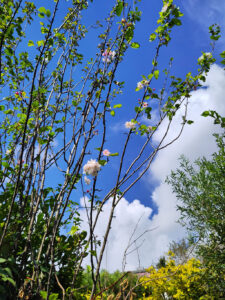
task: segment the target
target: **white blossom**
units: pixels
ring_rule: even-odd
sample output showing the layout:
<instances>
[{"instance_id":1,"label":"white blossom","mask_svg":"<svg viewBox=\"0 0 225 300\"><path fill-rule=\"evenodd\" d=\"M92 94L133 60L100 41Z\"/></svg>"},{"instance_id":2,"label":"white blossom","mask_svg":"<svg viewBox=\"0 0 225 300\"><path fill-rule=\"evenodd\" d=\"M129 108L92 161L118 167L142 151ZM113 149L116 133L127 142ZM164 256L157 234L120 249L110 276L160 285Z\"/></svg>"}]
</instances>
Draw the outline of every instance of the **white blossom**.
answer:
<instances>
[{"instance_id":1,"label":"white blossom","mask_svg":"<svg viewBox=\"0 0 225 300\"><path fill-rule=\"evenodd\" d=\"M207 53L203 53L198 59L199 64L200 63L206 58L208 59L212 58L212 53L209 52L205 52Z\"/></svg>"},{"instance_id":2,"label":"white blossom","mask_svg":"<svg viewBox=\"0 0 225 300\"><path fill-rule=\"evenodd\" d=\"M88 175L97 176L98 172L99 171L100 171L101 166L96 160L92 159L90 160L84 165L83 169L84 173Z\"/></svg>"},{"instance_id":3,"label":"white blossom","mask_svg":"<svg viewBox=\"0 0 225 300\"><path fill-rule=\"evenodd\" d=\"M149 84L149 81L147 80L143 80L137 83L137 87L138 89L142 89L143 88Z\"/></svg>"},{"instance_id":4,"label":"white blossom","mask_svg":"<svg viewBox=\"0 0 225 300\"><path fill-rule=\"evenodd\" d=\"M138 82L137 84L137 88L140 89L141 89L145 86L141 83L143 82Z\"/></svg>"},{"instance_id":5,"label":"white blossom","mask_svg":"<svg viewBox=\"0 0 225 300\"><path fill-rule=\"evenodd\" d=\"M127 121L125 124L125 127L129 129L134 129L136 125L135 124L135 123L131 121Z\"/></svg>"},{"instance_id":6,"label":"white blossom","mask_svg":"<svg viewBox=\"0 0 225 300\"><path fill-rule=\"evenodd\" d=\"M161 11L163 13L165 13L167 10L169 6L168 2L167 4L164 5Z\"/></svg>"},{"instance_id":7,"label":"white blossom","mask_svg":"<svg viewBox=\"0 0 225 300\"><path fill-rule=\"evenodd\" d=\"M84 179L85 184L89 185L91 182L91 180L85 176Z\"/></svg>"}]
</instances>

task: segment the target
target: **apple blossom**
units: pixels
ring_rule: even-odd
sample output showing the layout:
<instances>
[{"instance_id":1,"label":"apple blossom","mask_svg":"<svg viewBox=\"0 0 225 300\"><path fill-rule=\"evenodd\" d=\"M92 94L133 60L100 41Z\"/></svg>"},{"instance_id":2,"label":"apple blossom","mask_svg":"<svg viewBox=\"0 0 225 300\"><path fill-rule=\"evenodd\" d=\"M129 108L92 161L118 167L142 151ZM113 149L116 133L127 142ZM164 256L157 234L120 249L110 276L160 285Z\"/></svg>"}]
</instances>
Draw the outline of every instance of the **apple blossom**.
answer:
<instances>
[{"instance_id":1,"label":"apple blossom","mask_svg":"<svg viewBox=\"0 0 225 300\"><path fill-rule=\"evenodd\" d=\"M91 180L85 176L84 179L85 184L89 185L91 182Z\"/></svg>"},{"instance_id":2,"label":"apple blossom","mask_svg":"<svg viewBox=\"0 0 225 300\"><path fill-rule=\"evenodd\" d=\"M142 107L144 108L148 107L148 103L147 102L143 102Z\"/></svg>"},{"instance_id":3,"label":"apple blossom","mask_svg":"<svg viewBox=\"0 0 225 300\"><path fill-rule=\"evenodd\" d=\"M164 5L161 11L163 13L165 13L167 10L169 6L168 2L167 4Z\"/></svg>"},{"instance_id":4,"label":"apple blossom","mask_svg":"<svg viewBox=\"0 0 225 300\"><path fill-rule=\"evenodd\" d=\"M102 154L105 156L110 156L110 151L108 149L104 149L106 150L103 150Z\"/></svg>"},{"instance_id":5,"label":"apple blossom","mask_svg":"<svg viewBox=\"0 0 225 300\"><path fill-rule=\"evenodd\" d=\"M143 88L149 84L149 81L147 80L142 80L142 81L137 83L137 87L138 89L142 89Z\"/></svg>"},{"instance_id":6,"label":"apple blossom","mask_svg":"<svg viewBox=\"0 0 225 300\"><path fill-rule=\"evenodd\" d=\"M209 52L205 52L207 53L203 53L198 59L198 61L201 65L202 61L206 58L208 59L212 58L212 54Z\"/></svg>"},{"instance_id":7,"label":"apple blossom","mask_svg":"<svg viewBox=\"0 0 225 300\"><path fill-rule=\"evenodd\" d=\"M102 60L104 61L102 62L106 62L109 63L114 60L116 53L117 52L113 51L105 50L102 55L103 56Z\"/></svg>"},{"instance_id":8,"label":"apple blossom","mask_svg":"<svg viewBox=\"0 0 225 300\"><path fill-rule=\"evenodd\" d=\"M137 88L140 89L141 89L145 86L141 83L143 82L138 82L137 84Z\"/></svg>"},{"instance_id":9,"label":"apple blossom","mask_svg":"<svg viewBox=\"0 0 225 300\"><path fill-rule=\"evenodd\" d=\"M99 172L101 167L100 165L96 160L92 159L90 160L84 165L83 169L84 173L88 175L97 176L98 172L98 170Z\"/></svg>"},{"instance_id":10,"label":"apple blossom","mask_svg":"<svg viewBox=\"0 0 225 300\"><path fill-rule=\"evenodd\" d=\"M127 121L125 124L125 127L129 129L134 129L136 125L135 124L135 123L131 121Z\"/></svg>"}]
</instances>

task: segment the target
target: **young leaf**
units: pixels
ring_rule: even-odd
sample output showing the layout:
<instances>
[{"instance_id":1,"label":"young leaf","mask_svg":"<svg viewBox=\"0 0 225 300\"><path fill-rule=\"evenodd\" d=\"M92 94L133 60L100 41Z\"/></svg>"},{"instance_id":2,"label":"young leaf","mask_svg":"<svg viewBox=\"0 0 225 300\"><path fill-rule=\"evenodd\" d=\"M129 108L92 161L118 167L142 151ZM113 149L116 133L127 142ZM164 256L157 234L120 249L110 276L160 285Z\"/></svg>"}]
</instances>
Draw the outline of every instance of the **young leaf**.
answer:
<instances>
[{"instance_id":1,"label":"young leaf","mask_svg":"<svg viewBox=\"0 0 225 300\"><path fill-rule=\"evenodd\" d=\"M30 46L34 46L34 42L31 40L29 40L28 44L29 48Z\"/></svg>"},{"instance_id":2,"label":"young leaf","mask_svg":"<svg viewBox=\"0 0 225 300\"><path fill-rule=\"evenodd\" d=\"M117 104L112 107L114 108L121 108L122 106L122 104Z\"/></svg>"},{"instance_id":3,"label":"young leaf","mask_svg":"<svg viewBox=\"0 0 225 300\"><path fill-rule=\"evenodd\" d=\"M155 80L156 79L158 79L159 75L159 70L156 70L154 73Z\"/></svg>"},{"instance_id":4,"label":"young leaf","mask_svg":"<svg viewBox=\"0 0 225 300\"><path fill-rule=\"evenodd\" d=\"M120 0L117 4L116 8L115 9L116 15L119 16L121 15L123 8L123 2L121 1Z\"/></svg>"},{"instance_id":5,"label":"young leaf","mask_svg":"<svg viewBox=\"0 0 225 300\"><path fill-rule=\"evenodd\" d=\"M118 151L117 153L112 153L108 156L119 156L119 155Z\"/></svg>"},{"instance_id":6,"label":"young leaf","mask_svg":"<svg viewBox=\"0 0 225 300\"><path fill-rule=\"evenodd\" d=\"M136 42L132 42L131 45L132 48L136 49L140 48L140 44Z\"/></svg>"}]
</instances>

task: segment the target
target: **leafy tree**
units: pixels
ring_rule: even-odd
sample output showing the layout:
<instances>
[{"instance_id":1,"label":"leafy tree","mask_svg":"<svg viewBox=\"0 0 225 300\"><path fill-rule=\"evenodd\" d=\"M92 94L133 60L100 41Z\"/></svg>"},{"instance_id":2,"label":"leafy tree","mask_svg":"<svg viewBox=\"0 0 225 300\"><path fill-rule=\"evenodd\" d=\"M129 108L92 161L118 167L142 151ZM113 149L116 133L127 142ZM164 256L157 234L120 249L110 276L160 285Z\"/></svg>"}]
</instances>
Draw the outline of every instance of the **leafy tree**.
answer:
<instances>
[{"instance_id":1,"label":"leafy tree","mask_svg":"<svg viewBox=\"0 0 225 300\"><path fill-rule=\"evenodd\" d=\"M177 264L181 264L186 262L190 256L191 255L193 255L193 250L191 254L190 244L187 239L184 238L177 242L173 241L172 241L169 246L169 252L170 250L173 254L174 252L174 258Z\"/></svg>"},{"instance_id":2,"label":"leafy tree","mask_svg":"<svg viewBox=\"0 0 225 300\"><path fill-rule=\"evenodd\" d=\"M225 291L224 277L225 271L225 221L225 171L225 136L224 133L221 135L215 135L218 150L213 154L211 159L199 158L192 166L186 158L181 157L180 168L172 172L167 181L172 187L174 192L179 200L178 210L181 212L181 224L185 226L189 231L192 237L193 242L198 244L196 245L199 254L202 258L205 266L207 266L208 278L208 282L217 297L225 297Z\"/></svg>"}]
</instances>

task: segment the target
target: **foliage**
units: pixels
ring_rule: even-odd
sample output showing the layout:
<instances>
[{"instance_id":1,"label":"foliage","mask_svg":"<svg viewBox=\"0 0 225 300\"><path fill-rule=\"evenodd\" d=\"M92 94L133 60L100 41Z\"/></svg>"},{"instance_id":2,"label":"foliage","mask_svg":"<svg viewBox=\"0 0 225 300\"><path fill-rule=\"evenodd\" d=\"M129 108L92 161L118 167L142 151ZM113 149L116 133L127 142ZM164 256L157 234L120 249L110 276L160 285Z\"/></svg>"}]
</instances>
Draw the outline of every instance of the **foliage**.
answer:
<instances>
[{"instance_id":1,"label":"foliage","mask_svg":"<svg viewBox=\"0 0 225 300\"><path fill-rule=\"evenodd\" d=\"M155 300L166 299L218 299L208 294L208 288L205 282L204 278L205 274L205 270L202 266L199 260L193 258L188 260L185 264L180 264L176 265L173 257L173 253L170 251L168 260L166 262L166 266L159 269L158 270L151 266L147 271L149 274L145 276L140 279L146 291L144 294L142 299L153 299Z\"/></svg>"},{"instance_id":2,"label":"foliage","mask_svg":"<svg viewBox=\"0 0 225 300\"><path fill-rule=\"evenodd\" d=\"M220 135L215 135L218 149L218 151L212 155L212 159L200 158L193 165L184 157L181 158L180 168L172 172L170 176L167 180L171 185L173 190L180 202L177 209L181 212L181 222L189 231L192 236L193 243L197 243L197 248L198 252L203 259L204 265L207 265L208 275L208 279L215 295L224 296L225 285L224 285L225 263L225 243L224 239L225 235L225 183L225 151L224 134Z\"/></svg>"},{"instance_id":3,"label":"foliage","mask_svg":"<svg viewBox=\"0 0 225 300\"><path fill-rule=\"evenodd\" d=\"M190 251L191 253L190 244L188 241L188 240L183 238L178 242L172 241L169 245L169 252L170 250L173 254L174 252L174 258L177 264L181 263L179 264L185 263L190 255L190 254L194 255L193 250L191 254Z\"/></svg>"}]
</instances>

